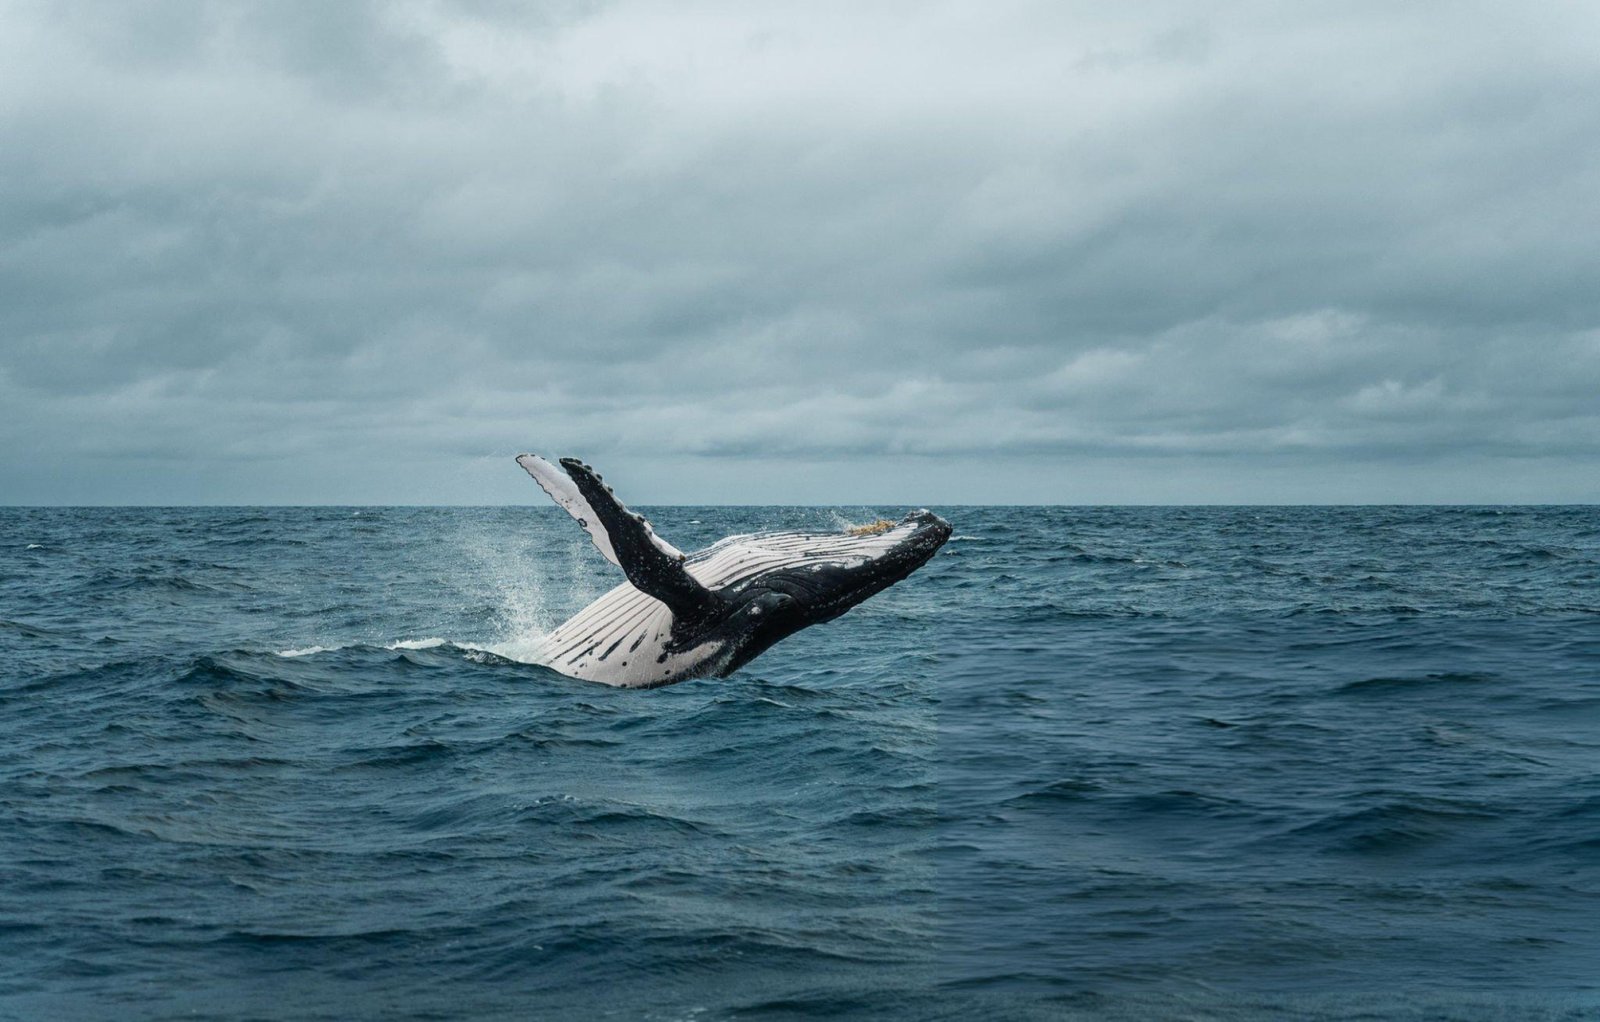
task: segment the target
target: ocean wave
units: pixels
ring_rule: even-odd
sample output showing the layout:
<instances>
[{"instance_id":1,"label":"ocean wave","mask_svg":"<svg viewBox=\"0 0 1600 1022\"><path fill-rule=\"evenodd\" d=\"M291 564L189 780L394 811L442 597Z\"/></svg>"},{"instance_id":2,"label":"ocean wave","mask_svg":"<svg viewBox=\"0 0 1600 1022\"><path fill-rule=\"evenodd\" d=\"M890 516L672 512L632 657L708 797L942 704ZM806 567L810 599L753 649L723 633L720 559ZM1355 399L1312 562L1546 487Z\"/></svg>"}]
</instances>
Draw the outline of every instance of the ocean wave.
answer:
<instances>
[{"instance_id":1,"label":"ocean wave","mask_svg":"<svg viewBox=\"0 0 1600 1022\"><path fill-rule=\"evenodd\" d=\"M1007 804L1020 806L1036 803L1076 802L1097 795L1105 790L1105 784L1090 780L1069 778L1048 783L1008 799Z\"/></svg>"},{"instance_id":2,"label":"ocean wave","mask_svg":"<svg viewBox=\"0 0 1600 1022\"><path fill-rule=\"evenodd\" d=\"M1398 797L1376 804L1331 813L1316 821L1293 829L1285 836L1292 839L1311 840L1324 852L1363 855L1381 855L1413 852L1463 836L1475 827L1490 824L1504 818L1504 810L1478 802L1432 798L1403 799Z\"/></svg>"},{"instance_id":3,"label":"ocean wave","mask_svg":"<svg viewBox=\"0 0 1600 1022\"><path fill-rule=\"evenodd\" d=\"M1498 680L1495 675L1478 672L1453 672L1445 671L1412 676L1378 676L1347 682L1337 687L1335 694L1361 694L1397 691L1414 691L1423 686L1436 686L1479 685L1492 683Z\"/></svg>"},{"instance_id":4,"label":"ocean wave","mask_svg":"<svg viewBox=\"0 0 1600 1022\"><path fill-rule=\"evenodd\" d=\"M67 637L71 633L12 620L0 619L0 632L8 633L24 638L45 639L60 638Z\"/></svg>"},{"instance_id":5,"label":"ocean wave","mask_svg":"<svg viewBox=\"0 0 1600 1022\"><path fill-rule=\"evenodd\" d=\"M134 592L149 593L153 592L190 596L214 596L252 593L254 589L247 584L233 580L205 582L181 574L120 570L98 572L76 581L76 586L80 591L99 596L111 594Z\"/></svg>"}]
</instances>

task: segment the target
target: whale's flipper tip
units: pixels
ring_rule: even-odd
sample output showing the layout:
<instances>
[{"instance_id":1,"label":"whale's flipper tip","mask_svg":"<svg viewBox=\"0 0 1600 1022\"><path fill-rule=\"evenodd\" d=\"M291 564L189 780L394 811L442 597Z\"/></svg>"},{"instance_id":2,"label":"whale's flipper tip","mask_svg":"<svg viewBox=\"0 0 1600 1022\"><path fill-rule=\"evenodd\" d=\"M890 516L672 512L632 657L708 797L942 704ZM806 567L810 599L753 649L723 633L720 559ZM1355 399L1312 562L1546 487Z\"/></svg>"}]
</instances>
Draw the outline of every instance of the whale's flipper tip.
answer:
<instances>
[{"instance_id":1,"label":"whale's flipper tip","mask_svg":"<svg viewBox=\"0 0 1600 1022\"><path fill-rule=\"evenodd\" d=\"M557 504L567 511L586 531L601 554L614 564L620 564L608 534L600 522L599 516L570 476L548 460L537 454L525 453L517 455L515 460Z\"/></svg>"}]
</instances>

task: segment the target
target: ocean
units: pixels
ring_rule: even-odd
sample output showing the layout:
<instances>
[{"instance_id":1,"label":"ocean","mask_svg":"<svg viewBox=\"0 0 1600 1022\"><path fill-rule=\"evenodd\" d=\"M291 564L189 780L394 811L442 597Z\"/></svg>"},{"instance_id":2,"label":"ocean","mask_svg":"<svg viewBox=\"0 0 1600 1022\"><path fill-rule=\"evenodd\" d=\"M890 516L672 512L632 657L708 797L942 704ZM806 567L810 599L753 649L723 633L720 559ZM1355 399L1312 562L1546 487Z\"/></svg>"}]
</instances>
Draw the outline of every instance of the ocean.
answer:
<instances>
[{"instance_id":1,"label":"ocean","mask_svg":"<svg viewBox=\"0 0 1600 1022\"><path fill-rule=\"evenodd\" d=\"M1600 507L942 507L956 535L922 571L837 620L790 637L730 678L631 692L572 680L521 659L539 634L621 579L558 508L0 508L0 1019L803 1019L1586 1019L1600 1016ZM686 551L739 531L840 527L904 508L648 508L658 532Z\"/></svg>"}]
</instances>

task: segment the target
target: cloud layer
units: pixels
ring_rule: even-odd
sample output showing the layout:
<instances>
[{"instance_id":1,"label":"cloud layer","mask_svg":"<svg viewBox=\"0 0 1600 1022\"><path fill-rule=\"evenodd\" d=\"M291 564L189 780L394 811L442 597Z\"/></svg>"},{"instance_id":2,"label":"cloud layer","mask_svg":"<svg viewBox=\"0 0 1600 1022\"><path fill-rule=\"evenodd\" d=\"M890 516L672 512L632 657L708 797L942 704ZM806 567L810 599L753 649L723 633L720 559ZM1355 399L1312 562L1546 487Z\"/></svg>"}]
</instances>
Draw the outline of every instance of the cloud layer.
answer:
<instances>
[{"instance_id":1,"label":"cloud layer","mask_svg":"<svg viewBox=\"0 0 1600 1022\"><path fill-rule=\"evenodd\" d=\"M1600 105L1599 14L1581 5L1347 4L1321 10L1265 3L787 5L505 4L485 3L0 3L0 386L0 502L481 502L527 498L509 455L529 447L625 467L635 501L1600 500Z\"/></svg>"}]
</instances>

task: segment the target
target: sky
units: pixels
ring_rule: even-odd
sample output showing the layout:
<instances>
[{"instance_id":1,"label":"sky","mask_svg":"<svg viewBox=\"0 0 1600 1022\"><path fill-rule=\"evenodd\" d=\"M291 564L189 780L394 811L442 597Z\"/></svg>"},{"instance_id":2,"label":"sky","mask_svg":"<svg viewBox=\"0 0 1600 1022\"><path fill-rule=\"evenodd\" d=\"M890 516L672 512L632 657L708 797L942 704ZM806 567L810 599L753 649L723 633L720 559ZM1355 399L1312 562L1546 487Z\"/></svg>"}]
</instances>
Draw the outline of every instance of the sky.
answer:
<instances>
[{"instance_id":1,"label":"sky","mask_svg":"<svg viewBox=\"0 0 1600 1022\"><path fill-rule=\"evenodd\" d=\"M1600 5L1563 2L720 3L310 2L0 2L0 504L519 503L543 498L511 460L520 451L583 456L631 503L1506 503L1600 502Z\"/></svg>"}]
</instances>

